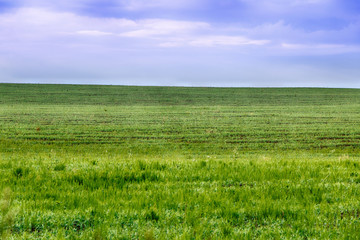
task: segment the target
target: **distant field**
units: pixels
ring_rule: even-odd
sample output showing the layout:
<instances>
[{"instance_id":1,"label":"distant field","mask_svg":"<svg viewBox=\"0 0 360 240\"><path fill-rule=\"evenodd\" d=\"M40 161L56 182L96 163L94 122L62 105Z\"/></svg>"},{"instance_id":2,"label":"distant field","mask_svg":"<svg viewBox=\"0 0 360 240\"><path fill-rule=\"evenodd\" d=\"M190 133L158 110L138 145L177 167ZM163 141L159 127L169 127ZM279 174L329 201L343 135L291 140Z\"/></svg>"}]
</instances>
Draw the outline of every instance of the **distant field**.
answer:
<instances>
[{"instance_id":1,"label":"distant field","mask_svg":"<svg viewBox=\"0 0 360 240\"><path fill-rule=\"evenodd\" d=\"M0 189L3 193L0 209L0 237L14 239L267 239L360 239L360 89L258 88L201 88L57 85L32 85L0 84Z\"/></svg>"}]
</instances>

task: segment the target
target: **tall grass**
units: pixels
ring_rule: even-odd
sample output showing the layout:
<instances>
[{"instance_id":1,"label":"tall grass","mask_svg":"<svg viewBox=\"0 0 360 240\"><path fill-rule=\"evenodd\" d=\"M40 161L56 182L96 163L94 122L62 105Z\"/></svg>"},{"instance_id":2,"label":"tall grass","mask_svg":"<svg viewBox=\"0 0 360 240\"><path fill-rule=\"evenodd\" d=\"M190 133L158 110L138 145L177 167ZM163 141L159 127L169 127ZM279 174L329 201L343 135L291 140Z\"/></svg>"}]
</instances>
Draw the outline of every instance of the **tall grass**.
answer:
<instances>
[{"instance_id":1,"label":"tall grass","mask_svg":"<svg viewBox=\"0 0 360 240\"><path fill-rule=\"evenodd\" d=\"M12 192L10 188L4 188L2 194L1 193L0 204L0 235L1 239L7 239L11 233L15 219L16 214L16 210L13 206Z\"/></svg>"}]
</instances>

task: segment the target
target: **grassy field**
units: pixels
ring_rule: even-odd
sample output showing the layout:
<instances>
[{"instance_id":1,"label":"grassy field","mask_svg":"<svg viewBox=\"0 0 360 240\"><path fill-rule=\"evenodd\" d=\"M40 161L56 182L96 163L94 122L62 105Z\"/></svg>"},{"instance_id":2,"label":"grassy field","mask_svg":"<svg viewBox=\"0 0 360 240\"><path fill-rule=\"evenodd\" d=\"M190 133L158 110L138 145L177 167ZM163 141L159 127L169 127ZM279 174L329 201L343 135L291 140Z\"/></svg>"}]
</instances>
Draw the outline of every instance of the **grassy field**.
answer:
<instances>
[{"instance_id":1,"label":"grassy field","mask_svg":"<svg viewBox=\"0 0 360 240\"><path fill-rule=\"evenodd\" d=\"M235 239L360 239L360 89L317 89L295 88L284 89L236 88L196 88L105 86L38 85L0 84L0 199L0 239Z\"/></svg>"}]
</instances>

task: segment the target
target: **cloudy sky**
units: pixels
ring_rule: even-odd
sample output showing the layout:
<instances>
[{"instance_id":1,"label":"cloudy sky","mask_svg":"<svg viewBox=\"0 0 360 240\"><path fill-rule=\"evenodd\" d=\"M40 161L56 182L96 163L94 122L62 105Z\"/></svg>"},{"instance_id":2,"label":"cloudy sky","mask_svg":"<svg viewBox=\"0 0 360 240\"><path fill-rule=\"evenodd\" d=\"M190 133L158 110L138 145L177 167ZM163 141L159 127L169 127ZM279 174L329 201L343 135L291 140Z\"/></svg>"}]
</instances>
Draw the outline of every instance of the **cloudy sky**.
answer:
<instances>
[{"instance_id":1,"label":"cloudy sky","mask_svg":"<svg viewBox=\"0 0 360 240\"><path fill-rule=\"evenodd\" d=\"M60 1L38 0L0 0L0 82L108 84L147 85L263 87L360 87L360 0L355 0L100 0L64 0Z\"/></svg>"}]
</instances>

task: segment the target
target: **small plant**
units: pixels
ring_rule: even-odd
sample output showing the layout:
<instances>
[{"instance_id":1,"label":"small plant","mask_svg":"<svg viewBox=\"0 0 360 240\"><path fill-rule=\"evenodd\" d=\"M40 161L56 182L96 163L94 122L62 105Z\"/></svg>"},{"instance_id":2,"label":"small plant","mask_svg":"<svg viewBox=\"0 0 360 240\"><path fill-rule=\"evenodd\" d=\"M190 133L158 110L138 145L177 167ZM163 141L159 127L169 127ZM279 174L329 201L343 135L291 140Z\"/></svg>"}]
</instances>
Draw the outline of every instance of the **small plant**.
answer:
<instances>
[{"instance_id":1,"label":"small plant","mask_svg":"<svg viewBox=\"0 0 360 240\"><path fill-rule=\"evenodd\" d=\"M137 161L137 165L139 170L143 170L142 171L146 169L146 162L142 160L138 160L140 161Z\"/></svg>"},{"instance_id":2,"label":"small plant","mask_svg":"<svg viewBox=\"0 0 360 240\"><path fill-rule=\"evenodd\" d=\"M156 210L156 209L153 208L149 210L145 215L145 219L149 221L156 221L156 223L159 219L159 216Z\"/></svg>"},{"instance_id":3,"label":"small plant","mask_svg":"<svg viewBox=\"0 0 360 240\"><path fill-rule=\"evenodd\" d=\"M57 164L54 168L55 171L62 171L66 169L66 165L63 163L59 164Z\"/></svg>"},{"instance_id":4,"label":"small plant","mask_svg":"<svg viewBox=\"0 0 360 240\"><path fill-rule=\"evenodd\" d=\"M202 168L203 168L207 166L207 162L203 160L199 162L201 163L199 164L201 169Z\"/></svg>"},{"instance_id":5,"label":"small plant","mask_svg":"<svg viewBox=\"0 0 360 240\"><path fill-rule=\"evenodd\" d=\"M232 228L228 225L224 224L221 226L222 234L226 237L227 237L231 235L232 231Z\"/></svg>"},{"instance_id":6,"label":"small plant","mask_svg":"<svg viewBox=\"0 0 360 240\"><path fill-rule=\"evenodd\" d=\"M20 178L27 175L29 173L29 169L25 169L21 167L16 168L13 172L14 176L18 178Z\"/></svg>"}]
</instances>

